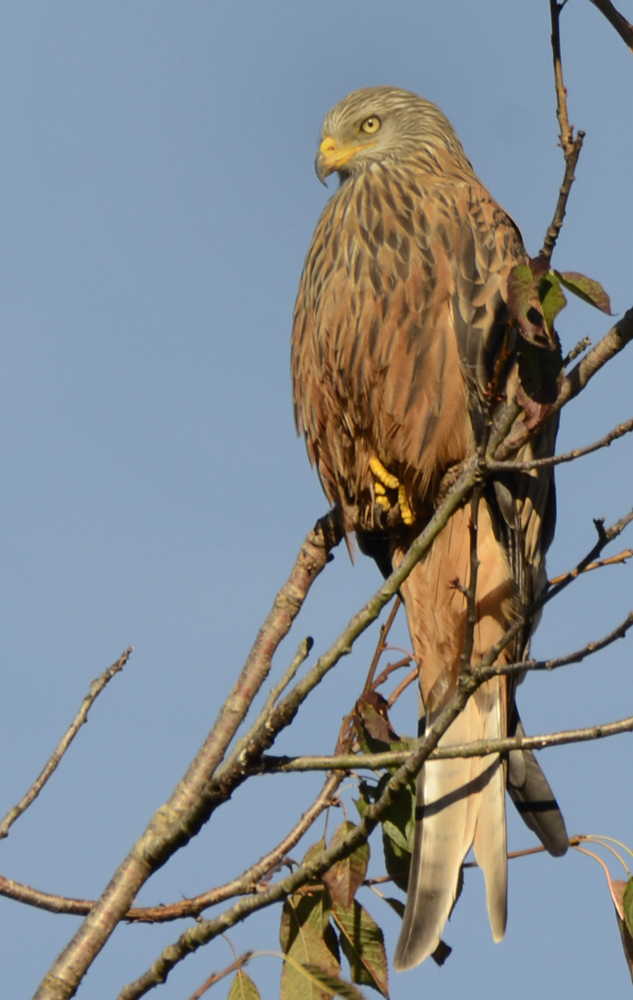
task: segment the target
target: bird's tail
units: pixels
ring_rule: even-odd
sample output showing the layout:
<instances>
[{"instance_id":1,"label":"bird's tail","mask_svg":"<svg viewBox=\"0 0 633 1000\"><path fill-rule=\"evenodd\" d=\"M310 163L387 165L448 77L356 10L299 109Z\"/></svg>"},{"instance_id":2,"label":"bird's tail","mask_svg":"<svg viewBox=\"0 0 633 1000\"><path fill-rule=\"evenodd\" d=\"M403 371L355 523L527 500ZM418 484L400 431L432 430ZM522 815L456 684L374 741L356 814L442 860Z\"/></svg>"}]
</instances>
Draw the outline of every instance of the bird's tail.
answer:
<instances>
[{"instance_id":1,"label":"bird's tail","mask_svg":"<svg viewBox=\"0 0 633 1000\"><path fill-rule=\"evenodd\" d=\"M435 951L457 895L461 866L471 845L485 876L489 918L495 942L502 938L505 930L507 869L505 811L505 764L498 755L427 762L418 780L416 828L404 920L395 955L394 968L402 970L418 964ZM456 512L425 558L414 569L402 587L412 641L419 668L421 701L424 706L426 728L431 724L456 690L466 627L466 600L462 591L468 584L470 572L469 536L470 506ZM512 617L514 587L507 559L494 534L489 509L483 499L479 505L478 544L477 614L472 659L475 663L503 635ZM506 678L494 677L479 688L439 742L441 746L506 736L507 729ZM402 552L393 552L394 564L401 560Z\"/></svg>"}]
</instances>

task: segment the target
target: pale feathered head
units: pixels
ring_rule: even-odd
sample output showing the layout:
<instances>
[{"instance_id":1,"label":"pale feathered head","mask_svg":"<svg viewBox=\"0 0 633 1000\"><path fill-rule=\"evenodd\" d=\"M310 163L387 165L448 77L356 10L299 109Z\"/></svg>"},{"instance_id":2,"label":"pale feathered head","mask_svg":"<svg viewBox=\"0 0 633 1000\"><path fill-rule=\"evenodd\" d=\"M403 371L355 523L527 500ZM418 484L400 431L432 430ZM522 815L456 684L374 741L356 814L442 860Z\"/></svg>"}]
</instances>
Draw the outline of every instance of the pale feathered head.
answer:
<instances>
[{"instance_id":1,"label":"pale feathered head","mask_svg":"<svg viewBox=\"0 0 633 1000\"><path fill-rule=\"evenodd\" d=\"M318 177L323 183L329 174L338 171L341 178L358 175L374 162L397 161L417 152L433 155L438 148L448 151L460 166L472 169L454 129L446 117L436 105L411 92L388 86L365 88L352 92L327 113L322 128L322 139L315 165Z\"/></svg>"}]
</instances>

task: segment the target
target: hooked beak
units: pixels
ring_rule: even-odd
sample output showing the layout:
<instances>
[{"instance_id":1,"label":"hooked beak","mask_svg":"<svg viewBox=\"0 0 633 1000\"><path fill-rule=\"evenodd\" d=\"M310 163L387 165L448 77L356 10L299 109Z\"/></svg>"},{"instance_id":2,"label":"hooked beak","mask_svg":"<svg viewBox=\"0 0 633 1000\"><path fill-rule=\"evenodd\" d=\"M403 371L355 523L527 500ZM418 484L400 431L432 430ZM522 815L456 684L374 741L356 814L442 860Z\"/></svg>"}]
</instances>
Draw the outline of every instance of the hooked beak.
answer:
<instances>
[{"instance_id":1,"label":"hooked beak","mask_svg":"<svg viewBox=\"0 0 633 1000\"><path fill-rule=\"evenodd\" d=\"M321 142L315 163L315 171L321 183L326 184L326 178L335 171L339 170L359 151L376 143L365 143L361 145L347 145L339 146L332 136L326 136Z\"/></svg>"}]
</instances>

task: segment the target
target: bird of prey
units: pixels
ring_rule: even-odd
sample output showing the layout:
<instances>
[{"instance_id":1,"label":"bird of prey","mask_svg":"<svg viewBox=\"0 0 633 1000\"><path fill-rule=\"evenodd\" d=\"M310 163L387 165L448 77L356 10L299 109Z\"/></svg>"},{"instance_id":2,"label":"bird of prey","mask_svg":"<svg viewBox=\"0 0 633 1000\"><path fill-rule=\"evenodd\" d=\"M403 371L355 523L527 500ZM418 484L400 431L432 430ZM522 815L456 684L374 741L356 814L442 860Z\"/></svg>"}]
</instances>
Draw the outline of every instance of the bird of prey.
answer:
<instances>
[{"instance_id":1,"label":"bird of prey","mask_svg":"<svg viewBox=\"0 0 633 1000\"><path fill-rule=\"evenodd\" d=\"M506 304L508 275L528 259L517 227L480 183L451 124L437 106L410 92L388 86L354 91L326 115L315 167L320 180L337 171L341 184L321 215L304 266L294 315L292 367L296 425L345 532L355 532L362 551L373 556L385 575L397 566L440 502L443 480L475 454L490 407L517 393L517 333ZM506 786L526 822L553 855L563 855L569 841L557 803L532 752L513 751L510 755L426 762L418 780L416 826L405 913L395 957L396 969L410 969L435 951L455 901L462 863L471 846L485 877L488 913L494 941L502 939L506 923L507 869L505 803ZM477 662L539 593L545 582L544 557L554 532L555 498L552 469L543 467L529 472L505 473L486 485L478 510L476 613L472 662ZM466 625L471 509L467 502L455 514L401 587L419 676L421 731L431 724L456 691ZM515 683L498 675L478 689L442 739L444 745L523 732L514 701ZM518 454L524 460L553 453L556 429L552 422ZM498 657L502 664L526 653L528 629Z\"/></svg>"}]
</instances>

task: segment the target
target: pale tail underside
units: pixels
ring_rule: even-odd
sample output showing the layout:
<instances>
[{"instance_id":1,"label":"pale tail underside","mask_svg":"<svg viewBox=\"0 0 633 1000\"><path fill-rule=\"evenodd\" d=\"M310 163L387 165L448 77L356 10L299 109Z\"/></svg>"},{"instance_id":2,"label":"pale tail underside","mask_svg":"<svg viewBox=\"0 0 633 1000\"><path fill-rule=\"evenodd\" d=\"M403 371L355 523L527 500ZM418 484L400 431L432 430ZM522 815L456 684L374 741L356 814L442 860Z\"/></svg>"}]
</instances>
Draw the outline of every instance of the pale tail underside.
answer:
<instances>
[{"instance_id":1,"label":"pale tail underside","mask_svg":"<svg viewBox=\"0 0 633 1000\"><path fill-rule=\"evenodd\" d=\"M506 923L507 871L505 808L506 766L498 755L428 762L418 779L417 820L405 915L393 965L400 971L418 964L435 951L456 898L461 866L471 846L485 877L488 911L494 941L502 940ZM454 582L467 586L470 572L469 539L470 506L457 511L426 557L417 565L402 588L413 645L420 672L420 693L428 726L454 693L458 677L465 629L466 599ZM473 662L477 661L503 634L510 621L514 586L505 553L495 538L489 508L483 499L479 505L477 606L478 618L474 637ZM498 738L507 735L506 678L492 678L475 693L440 741L443 746L486 738ZM394 552L394 564L402 558L402 552Z\"/></svg>"}]
</instances>

